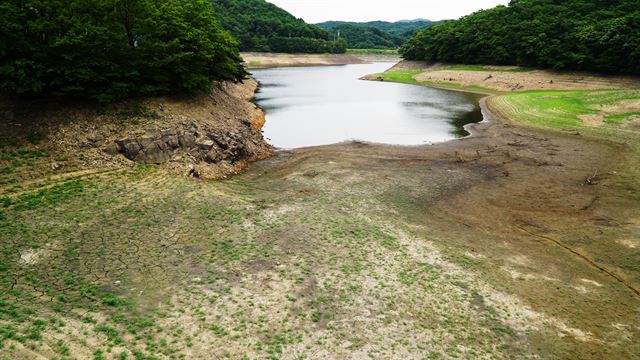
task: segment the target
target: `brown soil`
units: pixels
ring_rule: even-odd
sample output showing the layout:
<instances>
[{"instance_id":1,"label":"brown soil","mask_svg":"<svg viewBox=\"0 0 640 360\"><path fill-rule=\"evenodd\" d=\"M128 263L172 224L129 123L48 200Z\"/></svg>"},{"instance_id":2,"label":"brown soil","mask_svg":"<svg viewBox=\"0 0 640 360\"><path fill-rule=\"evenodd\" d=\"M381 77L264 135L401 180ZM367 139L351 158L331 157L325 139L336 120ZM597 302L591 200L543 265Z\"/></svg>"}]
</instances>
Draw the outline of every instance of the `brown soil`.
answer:
<instances>
[{"instance_id":1,"label":"brown soil","mask_svg":"<svg viewBox=\"0 0 640 360\"><path fill-rule=\"evenodd\" d=\"M367 61L355 56L346 54L293 54L271 53L256 53L253 52L241 54L248 68L290 67L293 66L331 65L363 64Z\"/></svg>"},{"instance_id":2,"label":"brown soil","mask_svg":"<svg viewBox=\"0 0 640 360\"><path fill-rule=\"evenodd\" d=\"M488 121L473 126L474 137L428 147L398 147L355 143L300 149L280 165L268 169L270 177L286 178L311 171L345 172L361 178L361 182L376 181L376 187L387 189L389 211L398 213L416 232L440 245L468 255L470 259L481 258L491 265L473 269L498 289L513 295L536 312L544 315L558 334L529 340L537 345L543 358L551 345L564 348L572 359L631 358L639 353L637 348L605 350L602 345L618 341L614 324L623 324L634 337L640 336L640 330L632 320L640 316L640 271L637 267L638 252L633 236L640 231L640 198L627 169L638 157L623 146L568 134L524 128L498 116L490 98L482 103ZM598 175L597 184L588 185L586 180L593 177L595 171Z\"/></svg>"}]
</instances>

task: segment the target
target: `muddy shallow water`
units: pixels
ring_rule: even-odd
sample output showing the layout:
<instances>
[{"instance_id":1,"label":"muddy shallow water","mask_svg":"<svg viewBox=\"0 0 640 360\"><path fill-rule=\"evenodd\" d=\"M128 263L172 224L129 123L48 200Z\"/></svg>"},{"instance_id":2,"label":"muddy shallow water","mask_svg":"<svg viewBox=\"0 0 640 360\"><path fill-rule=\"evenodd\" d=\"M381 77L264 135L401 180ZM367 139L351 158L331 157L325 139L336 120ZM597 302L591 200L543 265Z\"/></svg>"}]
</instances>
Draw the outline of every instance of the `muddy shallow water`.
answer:
<instances>
[{"instance_id":1,"label":"muddy shallow water","mask_svg":"<svg viewBox=\"0 0 640 360\"><path fill-rule=\"evenodd\" d=\"M255 100L266 112L267 121L264 129L265 135L274 146L282 148L294 148L307 146L331 144L350 140L403 145L419 145L445 141L469 135L463 125L483 120L477 99L481 96L418 86L393 83L357 80L364 75L382 72L390 67L390 63L374 63L353 65L281 68L254 70L253 75L262 84Z\"/></svg>"}]
</instances>

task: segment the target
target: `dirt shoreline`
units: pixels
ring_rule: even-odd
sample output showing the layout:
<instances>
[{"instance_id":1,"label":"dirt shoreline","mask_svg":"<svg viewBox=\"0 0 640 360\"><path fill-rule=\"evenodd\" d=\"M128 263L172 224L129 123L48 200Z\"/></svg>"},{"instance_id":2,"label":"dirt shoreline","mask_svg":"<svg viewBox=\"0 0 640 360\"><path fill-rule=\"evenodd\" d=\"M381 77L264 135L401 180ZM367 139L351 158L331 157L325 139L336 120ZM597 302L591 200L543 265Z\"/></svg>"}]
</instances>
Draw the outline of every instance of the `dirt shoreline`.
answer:
<instances>
[{"instance_id":1,"label":"dirt shoreline","mask_svg":"<svg viewBox=\"0 0 640 360\"><path fill-rule=\"evenodd\" d=\"M359 57L347 54L295 54L273 53L266 53L249 52L240 54L245 61L245 65L250 69L264 68L281 67L312 66L337 65L358 64L363 64L368 62Z\"/></svg>"},{"instance_id":2,"label":"dirt shoreline","mask_svg":"<svg viewBox=\"0 0 640 360\"><path fill-rule=\"evenodd\" d=\"M488 95L480 101L485 120L469 126L472 136L439 144L409 147L360 143L349 143L299 149L285 154L281 164L269 169L270 176L288 177L312 171L345 171L382 180L382 187L416 183L400 177L414 178L426 176L425 171L448 175L433 183L420 183L426 190L407 190L420 193L432 191L446 184L455 183L456 187L424 203L413 201L395 209L406 216L408 223L428 238L438 238L441 245L490 260L493 268L479 270L495 287L514 295L537 312L553 319L547 325L552 329L560 320L576 330L559 330L560 337L541 337L527 345L546 346L556 343L578 358L628 358L638 354L638 348L616 348L615 355L603 351L602 344L618 330L610 328L612 324L625 324L632 337L640 336L640 328L634 328L626 319L637 318L640 283L640 275L628 261L628 248L620 242L640 230L640 203L637 191L628 190L628 156L634 157L633 149L601 139L586 137L578 133L531 128L503 116L493 102L494 96ZM594 173L598 175L595 184L588 181ZM598 286L585 287L590 282Z\"/></svg>"}]
</instances>

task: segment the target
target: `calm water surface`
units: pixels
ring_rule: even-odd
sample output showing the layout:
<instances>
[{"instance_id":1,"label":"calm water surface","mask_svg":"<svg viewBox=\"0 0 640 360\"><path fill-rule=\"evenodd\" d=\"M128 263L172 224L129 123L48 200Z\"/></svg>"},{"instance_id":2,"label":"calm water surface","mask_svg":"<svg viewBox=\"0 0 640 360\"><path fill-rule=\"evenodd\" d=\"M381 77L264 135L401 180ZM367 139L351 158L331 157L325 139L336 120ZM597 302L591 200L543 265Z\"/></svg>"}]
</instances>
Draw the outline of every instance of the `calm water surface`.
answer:
<instances>
[{"instance_id":1,"label":"calm water surface","mask_svg":"<svg viewBox=\"0 0 640 360\"><path fill-rule=\"evenodd\" d=\"M266 111L265 135L275 147L290 148L330 144L351 140L402 145L415 145L445 141L468 135L463 126L469 123L482 121L482 117L478 103L479 96L412 85L357 80L362 76L383 71L391 67L389 63L357 65L285 68L254 70L253 75L260 83L260 89L256 97L256 103Z\"/></svg>"}]
</instances>

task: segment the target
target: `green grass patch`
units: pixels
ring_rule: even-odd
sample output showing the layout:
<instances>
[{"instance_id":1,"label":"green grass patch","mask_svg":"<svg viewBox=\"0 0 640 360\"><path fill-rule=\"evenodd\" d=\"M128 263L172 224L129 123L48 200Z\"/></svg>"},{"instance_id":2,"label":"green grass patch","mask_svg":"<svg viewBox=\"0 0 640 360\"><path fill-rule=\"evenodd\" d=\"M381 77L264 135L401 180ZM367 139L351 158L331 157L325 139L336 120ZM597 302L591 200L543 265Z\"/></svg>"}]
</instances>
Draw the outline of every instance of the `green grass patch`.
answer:
<instances>
[{"instance_id":1,"label":"green grass patch","mask_svg":"<svg viewBox=\"0 0 640 360\"><path fill-rule=\"evenodd\" d=\"M26 149L8 150L3 149L0 153L0 160L5 161L10 161L31 160L45 157L49 156L48 155L47 151Z\"/></svg>"},{"instance_id":2,"label":"green grass patch","mask_svg":"<svg viewBox=\"0 0 640 360\"><path fill-rule=\"evenodd\" d=\"M612 123L626 121L631 119L631 118L640 116L640 112L632 112L628 113L611 115L606 115L604 121L608 123Z\"/></svg>"},{"instance_id":3,"label":"green grass patch","mask_svg":"<svg viewBox=\"0 0 640 360\"><path fill-rule=\"evenodd\" d=\"M388 71L383 73L377 74L375 76L386 81L413 84L417 84L418 82L414 77L423 72L422 70L395 70L393 71Z\"/></svg>"},{"instance_id":4,"label":"green grass patch","mask_svg":"<svg viewBox=\"0 0 640 360\"><path fill-rule=\"evenodd\" d=\"M28 193L21 195L14 201L7 197L3 198L1 202L3 206L7 207L13 204L16 210L32 210L44 206L52 206L65 201L77 195L82 192L84 188L84 184L82 180L74 180L45 189L40 190L32 193Z\"/></svg>"},{"instance_id":5,"label":"green grass patch","mask_svg":"<svg viewBox=\"0 0 640 360\"><path fill-rule=\"evenodd\" d=\"M101 300L103 304L108 305L106 306L117 307L123 305L126 303L125 301L112 294L105 294L102 298Z\"/></svg>"}]
</instances>

